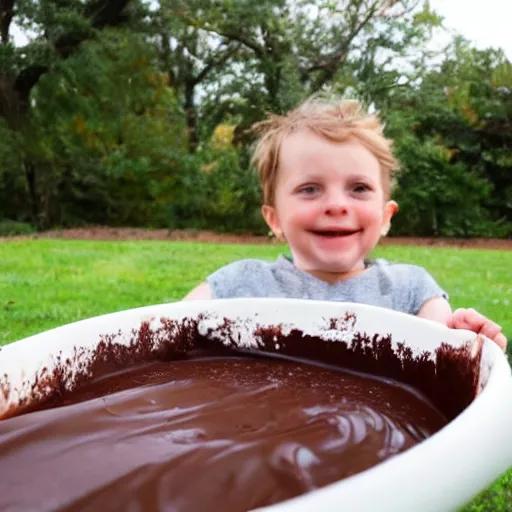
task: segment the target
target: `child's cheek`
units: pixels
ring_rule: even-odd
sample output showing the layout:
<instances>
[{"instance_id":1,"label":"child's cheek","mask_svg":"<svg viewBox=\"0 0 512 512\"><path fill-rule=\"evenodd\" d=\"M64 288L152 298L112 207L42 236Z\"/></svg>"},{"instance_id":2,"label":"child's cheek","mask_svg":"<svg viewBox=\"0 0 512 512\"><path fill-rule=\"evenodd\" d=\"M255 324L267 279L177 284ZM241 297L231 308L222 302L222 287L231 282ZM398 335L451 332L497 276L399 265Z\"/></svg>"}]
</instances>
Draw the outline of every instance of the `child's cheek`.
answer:
<instances>
[{"instance_id":1,"label":"child's cheek","mask_svg":"<svg viewBox=\"0 0 512 512\"><path fill-rule=\"evenodd\" d=\"M377 205L368 203L360 207L359 212L359 220L362 226L366 227L367 230L376 233L380 233L382 226L382 221L383 217Z\"/></svg>"},{"instance_id":2,"label":"child's cheek","mask_svg":"<svg viewBox=\"0 0 512 512\"><path fill-rule=\"evenodd\" d=\"M297 227L310 228L314 227L319 215L318 208L311 204L304 204L299 207L301 208L296 208L292 215L293 220L293 224L297 226Z\"/></svg>"}]
</instances>

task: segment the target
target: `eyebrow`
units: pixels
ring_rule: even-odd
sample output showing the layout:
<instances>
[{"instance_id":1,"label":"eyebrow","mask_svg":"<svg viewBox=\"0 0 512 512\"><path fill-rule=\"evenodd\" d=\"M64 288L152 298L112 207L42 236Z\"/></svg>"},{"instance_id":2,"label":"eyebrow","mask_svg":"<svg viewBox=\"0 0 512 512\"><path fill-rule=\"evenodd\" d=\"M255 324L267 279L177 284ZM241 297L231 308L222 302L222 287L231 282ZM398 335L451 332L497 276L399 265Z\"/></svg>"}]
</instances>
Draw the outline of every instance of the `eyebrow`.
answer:
<instances>
[{"instance_id":1,"label":"eyebrow","mask_svg":"<svg viewBox=\"0 0 512 512\"><path fill-rule=\"evenodd\" d=\"M307 175L298 180L300 183L304 183L322 181L324 178L325 177L320 174L310 174L312 175Z\"/></svg>"},{"instance_id":2,"label":"eyebrow","mask_svg":"<svg viewBox=\"0 0 512 512\"><path fill-rule=\"evenodd\" d=\"M368 181L375 181L373 177L365 174L356 174L348 177L351 177L349 178L355 181L357 180Z\"/></svg>"},{"instance_id":3,"label":"eyebrow","mask_svg":"<svg viewBox=\"0 0 512 512\"><path fill-rule=\"evenodd\" d=\"M300 179L300 183L305 183L323 181L325 178L325 176L321 174L310 174L305 176ZM375 182L375 180L373 177L363 174L357 173L359 174L349 175L347 176L348 180L353 181L359 181L357 180Z\"/></svg>"}]
</instances>

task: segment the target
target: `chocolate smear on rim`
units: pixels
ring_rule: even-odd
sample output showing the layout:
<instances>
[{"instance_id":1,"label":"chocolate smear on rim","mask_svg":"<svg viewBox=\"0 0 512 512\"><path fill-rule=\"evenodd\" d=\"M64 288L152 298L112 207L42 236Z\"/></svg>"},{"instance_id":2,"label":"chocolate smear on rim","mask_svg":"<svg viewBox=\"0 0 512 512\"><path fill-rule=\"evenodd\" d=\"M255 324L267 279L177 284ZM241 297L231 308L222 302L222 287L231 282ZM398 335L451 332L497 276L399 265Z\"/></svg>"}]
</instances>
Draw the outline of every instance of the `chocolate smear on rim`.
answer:
<instances>
[{"instance_id":1,"label":"chocolate smear on rim","mask_svg":"<svg viewBox=\"0 0 512 512\"><path fill-rule=\"evenodd\" d=\"M48 401L57 406L60 399L87 381L130 366L153 361L171 361L193 356L196 351L212 350L217 353L232 354L239 352L286 357L319 363L396 380L417 389L433 402L449 421L453 419L469 405L477 394L481 354L481 348L473 355L470 344L456 347L443 342L433 355L427 351L415 355L412 349L399 341L393 349L392 337L388 334L370 336L354 329L356 318L354 314L348 313L342 318L326 319L325 331L339 330L346 333L346 340L326 341L320 336L306 335L300 330L282 325L253 327L250 342L244 341L240 333L240 322L226 319L212 327L199 327L209 316L203 315L178 321L165 318L142 322L140 328L131 331L128 343L120 343L125 333L104 334L94 350L75 347L72 358L62 359L61 355L56 355L53 368L43 368L36 376L27 395L9 408L1 417L5 418L35 410ZM0 392L7 400L12 391L6 374L0 380Z\"/></svg>"}]
</instances>

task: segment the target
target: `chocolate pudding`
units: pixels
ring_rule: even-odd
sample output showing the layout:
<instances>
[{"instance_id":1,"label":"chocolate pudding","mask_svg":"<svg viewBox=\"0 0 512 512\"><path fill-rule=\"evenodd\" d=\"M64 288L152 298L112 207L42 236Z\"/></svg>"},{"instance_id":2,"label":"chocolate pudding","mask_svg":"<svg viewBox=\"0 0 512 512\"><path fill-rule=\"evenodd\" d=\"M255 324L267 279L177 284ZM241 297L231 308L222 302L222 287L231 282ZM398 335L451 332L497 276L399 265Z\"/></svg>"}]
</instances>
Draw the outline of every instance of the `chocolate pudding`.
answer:
<instances>
[{"instance_id":1,"label":"chocolate pudding","mask_svg":"<svg viewBox=\"0 0 512 512\"><path fill-rule=\"evenodd\" d=\"M261 325L256 322L205 315L177 320L152 318L128 333L120 331L103 335L93 348L69 345L69 349L49 355L38 372L20 383L6 374L0 376L0 393L7 405L1 412L0 429L0 510L76 511L105 510L242 511L276 503L361 472L417 444L443 427L469 405L478 392L481 349L474 355L470 345L453 347L442 342L434 352L419 352L388 334L369 336L356 328L356 316L349 312L342 318L328 318L313 334L285 325Z\"/></svg>"},{"instance_id":2,"label":"chocolate pudding","mask_svg":"<svg viewBox=\"0 0 512 512\"><path fill-rule=\"evenodd\" d=\"M0 510L35 510L90 511L104 510L243 511L285 500L363 471L417 444L440 429L448 421L426 398L411 388L390 379L373 377L337 368L289 359L205 353L175 361L153 361L95 377L72 390L37 406L32 412L0 421L0 471L1 477Z\"/></svg>"}]
</instances>

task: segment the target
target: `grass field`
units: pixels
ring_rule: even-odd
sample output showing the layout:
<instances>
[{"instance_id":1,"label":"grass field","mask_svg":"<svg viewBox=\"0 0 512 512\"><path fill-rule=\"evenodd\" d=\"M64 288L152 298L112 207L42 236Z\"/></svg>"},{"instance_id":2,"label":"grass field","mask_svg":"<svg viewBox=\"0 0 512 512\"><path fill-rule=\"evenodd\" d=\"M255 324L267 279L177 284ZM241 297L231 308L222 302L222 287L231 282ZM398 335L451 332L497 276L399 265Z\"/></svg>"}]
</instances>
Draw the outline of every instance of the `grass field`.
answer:
<instances>
[{"instance_id":1,"label":"grass field","mask_svg":"<svg viewBox=\"0 0 512 512\"><path fill-rule=\"evenodd\" d=\"M281 246L220 245L170 242L103 242L47 240L25 240L0 243L0 345L8 343L51 328L81 319L129 308L178 300L210 273L222 265L241 258L259 258L272 260L285 249ZM392 260L421 265L429 270L439 283L450 294L452 307L472 307L501 324L509 340L512 335L512 251L495 251L418 247L386 247L377 249L374 255ZM512 511L512 471L510 471L466 508L467 512Z\"/></svg>"}]
</instances>

